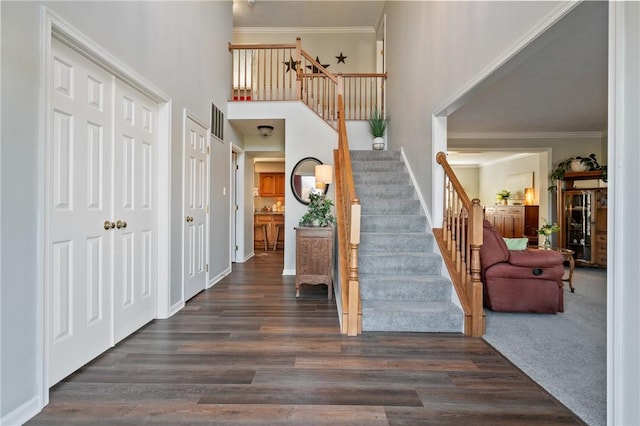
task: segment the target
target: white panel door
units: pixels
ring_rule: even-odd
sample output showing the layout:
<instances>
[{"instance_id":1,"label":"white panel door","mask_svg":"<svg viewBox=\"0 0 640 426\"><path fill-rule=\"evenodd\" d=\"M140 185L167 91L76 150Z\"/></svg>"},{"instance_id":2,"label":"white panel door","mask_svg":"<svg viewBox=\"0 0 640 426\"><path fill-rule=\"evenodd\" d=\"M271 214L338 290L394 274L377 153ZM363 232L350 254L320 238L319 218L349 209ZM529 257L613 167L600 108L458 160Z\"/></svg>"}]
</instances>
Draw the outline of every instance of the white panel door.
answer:
<instances>
[{"instance_id":1,"label":"white panel door","mask_svg":"<svg viewBox=\"0 0 640 426\"><path fill-rule=\"evenodd\" d=\"M111 228L111 146L112 77L98 66L54 39L52 43L51 120L48 151L49 169L47 188L48 217L47 274L49 309L49 385L54 384L110 347L111 343L111 257L112 238L115 230Z\"/></svg>"},{"instance_id":2,"label":"white panel door","mask_svg":"<svg viewBox=\"0 0 640 426\"><path fill-rule=\"evenodd\" d=\"M115 84L114 200L114 218L116 225L114 247L114 335L116 343L153 319L156 315L156 219L156 184L155 174L157 142L157 104L143 94L117 78Z\"/></svg>"},{"instance_id":3,"label":"white panel door","mask_svg":"<svg viewBox=\"0 0 640 426\"><path fill-rule=\"evenodd\" d=\"M208 180L207 129L187 116L185 120L184 141L184 220L183 224L184 282L184 300L186 301L201 291L205 289L207 277L206 264L207 219L208 199Z\"/></svg>"}]
</instances>

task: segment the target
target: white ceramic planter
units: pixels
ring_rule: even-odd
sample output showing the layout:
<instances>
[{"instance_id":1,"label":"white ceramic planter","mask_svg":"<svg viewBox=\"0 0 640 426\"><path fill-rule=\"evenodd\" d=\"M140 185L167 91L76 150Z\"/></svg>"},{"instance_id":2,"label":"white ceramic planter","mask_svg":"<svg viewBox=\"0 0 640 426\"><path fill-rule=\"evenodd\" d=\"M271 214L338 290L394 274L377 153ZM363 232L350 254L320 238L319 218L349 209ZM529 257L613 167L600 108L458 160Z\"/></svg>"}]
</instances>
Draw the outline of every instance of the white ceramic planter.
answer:
<instances>
[{"instance_id":1,"label":"white ceramic planter","mask_svg":"<svg viewBox=\"0 0 640 426\"><path fill-rule=\"evenodd\" d=\"M375 150L380 150L384 149L385 142L383 138L381 137L376 137L373 139L372 148Z\"/></svg>"}]
</instances>

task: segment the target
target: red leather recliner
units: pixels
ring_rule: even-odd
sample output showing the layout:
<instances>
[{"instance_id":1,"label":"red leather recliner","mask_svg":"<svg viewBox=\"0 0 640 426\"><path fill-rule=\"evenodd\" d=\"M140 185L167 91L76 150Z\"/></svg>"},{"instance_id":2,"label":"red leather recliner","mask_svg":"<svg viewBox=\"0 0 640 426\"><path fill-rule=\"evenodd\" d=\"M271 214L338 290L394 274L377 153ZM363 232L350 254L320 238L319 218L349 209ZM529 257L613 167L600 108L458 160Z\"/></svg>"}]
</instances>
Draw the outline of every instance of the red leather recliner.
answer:
<instances>
[{"instance_id":1,"label":"red leather recliner","mask_svg":"<svg viewBox=\"0 0 640 426\"><path fill-rule=\"evenodd\" d=\"M533 250L509 251L501 235L488 221L484 221L483 228L483 243L480 254L481 260L484 306L492 311L513 312L546 313L564 312L563 295L563 283L562 279L564 272L562 255L554 251L548 250Z\"/></svg>"}]
</instances>

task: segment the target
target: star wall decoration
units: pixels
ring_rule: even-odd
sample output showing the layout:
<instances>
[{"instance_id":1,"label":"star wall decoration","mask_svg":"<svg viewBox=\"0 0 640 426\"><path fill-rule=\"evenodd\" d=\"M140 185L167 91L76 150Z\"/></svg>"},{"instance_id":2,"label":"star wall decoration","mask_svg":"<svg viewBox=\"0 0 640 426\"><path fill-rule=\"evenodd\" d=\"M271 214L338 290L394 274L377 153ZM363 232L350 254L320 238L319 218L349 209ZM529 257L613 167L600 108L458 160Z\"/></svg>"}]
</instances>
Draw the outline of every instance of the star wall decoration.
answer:
<instances>
[{"instance_id":1,"label":"star wall decoration","mask_svg":"<svg viewBox=\"0 0 640 426\"><path fill-rule=\"evenodd\" d=\"M306 68L310 69L312 73L317 74L315 73L320 73L320 72L319 68L314 65L307 65ZM318 56L316 56L315 61L321 65L322 67L327 68L331 65L329 64L322 64Z\"/></svg>"},{"instance_id":2,"label":"star wall decoration","mask_svg":"<svg viewBox=\"0 0 640 426\"><path fill-rule=\"evenodd\" d=\"M345 57L341 51L339 56L336 56L337 61L338 65L340 63L346 64L345 61L345 60L347 57L346 55Z\"/></svg>"},{"instance_id":3,"label":"star wall decoration","mask_svg":"<svg viewBox=\"0 0 640 426\"><path fill-rule=\"evenodd\" d=\"M290 70L297 71L298 62L293 60L293 59L291 56L290 59L288 62L283 62L283 63L286 67L286 68L285 72L289 72Z\"/></svg>"}]
</instances>

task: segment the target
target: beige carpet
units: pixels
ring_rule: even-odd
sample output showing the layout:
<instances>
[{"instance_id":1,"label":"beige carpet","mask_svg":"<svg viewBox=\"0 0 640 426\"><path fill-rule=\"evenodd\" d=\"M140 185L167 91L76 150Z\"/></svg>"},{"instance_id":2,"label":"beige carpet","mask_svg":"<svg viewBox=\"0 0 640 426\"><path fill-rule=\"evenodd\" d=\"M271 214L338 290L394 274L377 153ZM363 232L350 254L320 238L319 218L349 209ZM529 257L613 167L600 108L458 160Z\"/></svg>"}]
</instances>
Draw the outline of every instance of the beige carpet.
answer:
<instances>
[{"instance_id":1,"label":"beige carpet","mask_svg":"<svg viewBox=\"0 0 640 426\"><path fill-rule=\"evenodd\" d=\"M573 281L576 293L571 293L565 283L565 312L556 315L499 313L487 310L487 329L485 340L591 426L606 425L606 270L587 268L576 268Z\"/></svg>"}]
</instances>

